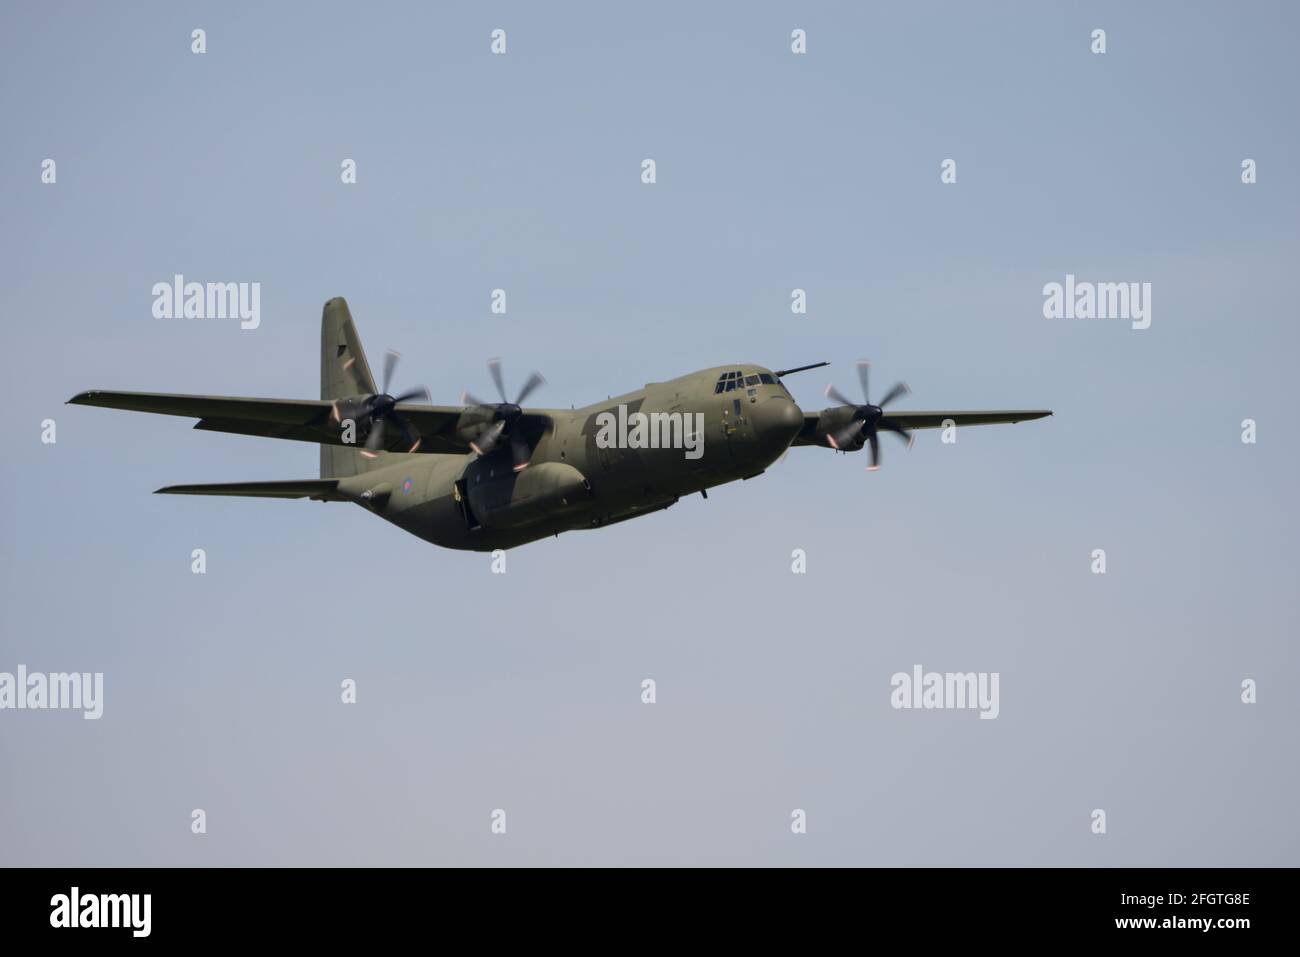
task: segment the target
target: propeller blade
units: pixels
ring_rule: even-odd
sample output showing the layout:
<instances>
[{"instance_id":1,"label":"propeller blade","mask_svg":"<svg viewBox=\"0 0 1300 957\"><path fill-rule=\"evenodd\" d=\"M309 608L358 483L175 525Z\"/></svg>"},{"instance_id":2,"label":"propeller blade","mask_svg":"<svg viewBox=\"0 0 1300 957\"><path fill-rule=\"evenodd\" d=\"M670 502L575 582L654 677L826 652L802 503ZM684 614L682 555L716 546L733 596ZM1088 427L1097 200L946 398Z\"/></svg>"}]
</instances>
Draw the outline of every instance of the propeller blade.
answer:
<instances>
[{"instance_id":1,"label":"propeller blade","mask_svg":"<svg viewBox=\"0 0 1300 957\"><path fill-rule=\"evenodd\" d=\"M485 402L467 391L462 391L460 398L460 404L470 406L489 406L492 404Z\"/></svg>"},{"instance_id":2,"label":"propeller blade","mask_svg":"<svg viewBox=\"0 0 1300 957\"><path fill-rule=\"evenodd\" d=\"M880 465L880 450L879 441L877 433L873 431L868 437L870 448L870 454L871 464L867 467L867 471L874 471L879 469Z\"/></svg>"},{"instance_id":3,"label":"propeller blade","mask_svg":"<svg viewBox=\"0 0 1300 957\"><path fill-rule=\"evenodd\" d=\"M470 443L470 447L480 456L486 456L494 449L505 427L504 421L498 421L490 427L475 441Z\"/></svg>"},{"instance_id":4,"label":"propeller blade","mask_svg":"<svg viewBox=\"0 0 1300 957\"><path fill-rule=\"evenodd\" d=\"M398 412L394 411L390 415L400 428L408 453L416 451L421 443L420 437L415 434L410 425L409 420Z\"/></svg>"},{"instance_id":5,"label":"propeller blade","mask_svg":"<svg viewBox=\"0 0 1300 957\"><path fill-rule=\"evenodd\" d=\"M431 401L430 395L427 389L423 387L418 387L413 389L409 390L394 398L394 404L398 403L405 402L418 397L423 397L427 403Z\"/></svg>"},{"instance_id":6,"label":"propeller blade","mask_svg":"<svg viewBox=\"0 0 1300 957\"><path fill-rule=\"evenodd\" d=\"M909 448L912 446L914 439L912 432L887 419L882 419L878 424L878 429L892 432L898 435L907 442Z\"/></svg>"},{"instance_id":7,"label":"propeller blade","mask_svg":"<svg viewBox=\"0 0 1300 957\"><path fill-rule=\"evenodd\" d=\"M372 453L382 447L384 426L384 419L373 420L364 448Z\"/></svg>"},{"instance_id":8,"label":"propeller blade","mask_svg":"<svg viewBox=\"0 0 1300 957\"><path fill-rule=\"evenodd\" d=\"M880 402L878 406L882 408L900 396L905 394L909 394L911 390L905 383L900 381L892 388Z\"/></svg>"},{"instance_id":9,"label":"propeller blade","mask_svg":"<svg viewBox=\"0 0 1300 957\"><path fill-rule=\"evenodd\" d=\"M861 429L865 424L865 420L858 419L834 433L828 433L827 438L832 447L838 450L854 441Z\"/></svg>"},{"instance_id":10,"label":"propeller blade","mask_svg":"<svg viewBox=\"0 0 1300 957\"><path fill-rule=\"evenodd\" d=\"M540 373L534 371L529 377L520 391L514 405L521 406L529 395L537 388L545 383L545 380Z\"/></svg>"},{"instance_id":11,"label":"propeller blade","mask_svg":"<svg viewBox=\"0 0 1300 957\"><path fill-rule=\"evenodd\" d=\"M502 404L508 404L501 369L501 359L497 358L489 359L488 368L500 396Z\"/></svg>"},{"instance_id":12,"label":"propeller blade","mask_svg":"<svg viewBox=\"0 0 1300 957\"><path fill-rule=\"evenodd\" d=\"M517 472L521 471L530 464L531 452L527 442L520 437L516 436L511 439L511 446L513 462L513 470Z\"/></svg>"},{"instance_id":13,"label":"propeller blade","mask_svg":"<svg viewBox=\"0 0 1300 957\"><path fill-rule=\"evenodd\" d=\"M825 395L840 405L856 407L858 404L849 399L841 393L832 385L828 385L825 390Z\"/></svg>"},{"instance_id":14,"label":"propeller blade","mask_svg":"<svg viewBox=\"0 0 1300 957\"><path fill-rule=\"evenodd\" d=\"M857 372L865 404L870 404L869 393L869 374L870 362L866 360L859 360L856 365L857 367Z\"/></svg>"},{"instance_id":15,"label":"propeller blade","mask_svg":"<svg viewBox=\"0 0 1300 957\"><path fill-rule=\"evenodd\" d=\"M388 350L385 356L384 362L382 394L388 394L393 374L398 361L402 355L394 350Z\"/></svg>"}]
</instances>

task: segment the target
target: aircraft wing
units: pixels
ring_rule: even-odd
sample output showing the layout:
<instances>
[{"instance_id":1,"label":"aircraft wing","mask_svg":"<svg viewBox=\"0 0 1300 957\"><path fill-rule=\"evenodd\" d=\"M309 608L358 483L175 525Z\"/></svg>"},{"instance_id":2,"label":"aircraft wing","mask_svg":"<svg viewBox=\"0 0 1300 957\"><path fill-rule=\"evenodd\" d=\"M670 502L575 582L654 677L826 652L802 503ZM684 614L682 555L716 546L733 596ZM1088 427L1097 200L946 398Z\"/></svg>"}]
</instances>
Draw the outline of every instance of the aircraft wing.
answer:
<instances>
[{"instance_id":1,"label":"aircraft wing","mask_svg":"<svg viewBox=\"0 0 1300 957\"><path fill-rule=\"evenodd\" d=\"M197 418L196 429L302 441L320 444L343 445L341 428L332 418L334 406L330 400L293 400L91 390L74 395L67 403ZM470 450L456 435L456 427L464 408L401 403L397 407L421 438L418 453L464 454ZM408 450L399 428L385 429L385 451L404 452Z\"/></svg>"},{"instance_id":2,"label":"aircraft wing","mask_svg":"<svg viewBox=\"0 0 1300 957\"><path fill-rule=\"evenodd\" d=\"M1053 414L1048 410L937 411L897 412L888 409L884 416L889 420L908 430L935 428L942 428L949 420L958 427L972 425L995 424L1009 424L1041 418ZM817 439L817 429L823 413L805 413L803 427L793 445L825 444Z\"/></svg>"},{"instance_id":3,"label":"aircraft wing","mask_svg":"<svg viewBox=\"0 0 1300 957\"><path fill-rule=\"evenodd\" d=\"M901 412L885 411L885 417L907 429L941 428L948 419L958 426L992 424L1013 424L1021 421L1037 419L1051 415L1050 410L996 410L991 411L937 412L924 411L918 412Z\"/></svg>"}]
</instances>

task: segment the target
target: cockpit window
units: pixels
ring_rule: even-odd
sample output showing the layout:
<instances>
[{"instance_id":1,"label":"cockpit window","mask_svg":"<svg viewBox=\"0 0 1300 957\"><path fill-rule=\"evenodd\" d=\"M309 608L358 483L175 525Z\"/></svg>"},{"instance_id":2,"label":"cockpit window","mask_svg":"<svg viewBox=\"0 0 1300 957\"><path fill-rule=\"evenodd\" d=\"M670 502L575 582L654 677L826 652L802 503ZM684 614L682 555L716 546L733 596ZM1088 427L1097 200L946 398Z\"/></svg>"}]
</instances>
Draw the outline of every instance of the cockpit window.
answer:
<instances>
[{"instance_id":1,"label":"cockpit window","mask_svg":"<svg viewBox=\"0 0 1300 957\"><path fill-rule=\"evenodd\" d=\"M774 375L766 372L754 374L747 374L739 370L733 370L722 373L715 385L714 394L741 389L752 388L760 384L776 386L783 389L781 381Z\"/></svg>"}]
</instances>

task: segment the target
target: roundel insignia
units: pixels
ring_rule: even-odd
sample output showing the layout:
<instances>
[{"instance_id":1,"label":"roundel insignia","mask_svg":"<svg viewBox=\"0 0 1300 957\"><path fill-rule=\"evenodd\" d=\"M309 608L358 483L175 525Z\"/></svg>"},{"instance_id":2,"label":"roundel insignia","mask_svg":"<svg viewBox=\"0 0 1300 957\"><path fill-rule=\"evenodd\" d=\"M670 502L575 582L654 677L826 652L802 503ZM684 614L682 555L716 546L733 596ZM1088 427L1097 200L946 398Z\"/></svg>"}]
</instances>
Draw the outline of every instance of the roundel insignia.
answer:
<instances>
[{"instance_id":1,"label":"roundel insignia","mask_svg":"<svg viewBox=\"0 0 1300 957\"><path fill-rule=\"evenodd\" d=\"M403 482L401 487L405 494L409 494L413 488L413 484L412 479L406 478Z\"/></svg>"}]
</instances>

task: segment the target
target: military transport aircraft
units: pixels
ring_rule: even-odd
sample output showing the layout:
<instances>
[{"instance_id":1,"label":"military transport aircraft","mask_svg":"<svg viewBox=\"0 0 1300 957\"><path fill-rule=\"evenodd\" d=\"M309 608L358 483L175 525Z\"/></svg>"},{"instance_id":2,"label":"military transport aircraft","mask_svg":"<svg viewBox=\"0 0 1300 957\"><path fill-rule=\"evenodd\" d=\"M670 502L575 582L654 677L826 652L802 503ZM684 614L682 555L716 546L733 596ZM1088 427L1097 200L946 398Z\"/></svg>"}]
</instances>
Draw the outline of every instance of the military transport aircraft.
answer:
<instances>
[{"instance_id":1,"label":"military transport aircraft","mask_svg":"<svg viewBox=\"0 0 1300 957\"><path fill-rule=\"evenodd\" d=\"M509 402L498 360L488 363L501 402L486 402L463 393L460 408L413 403L425 389L389 394L397 353L386 354L382 390L377 390L345 299L335 298L325 304L322 320L320 400L292 400L102 391L80 392L69 403L198 418L197 429L320 443L320 478L304 480L167 486L158 493L309 499L357 503L420 538L447 548L482 551L509 548L566 531L600 527L668 508L685 495L761 474L792 446L813 445L846 452L869 448L871 471L880 463L879 432L892 432L910 443L913 429L1015 422L1050 416L1050 410L885 412L883 408L909 390L899 382L874 405L869 399L867 363L857 365L864 400L857 404L830 386L825 393L839 405L812 414L800 410L781 378L828 362L775 371L744 362L702 370L576 410L526 409L522 404L544 381L534 372Z\"/></svg>"}]
</instances>

